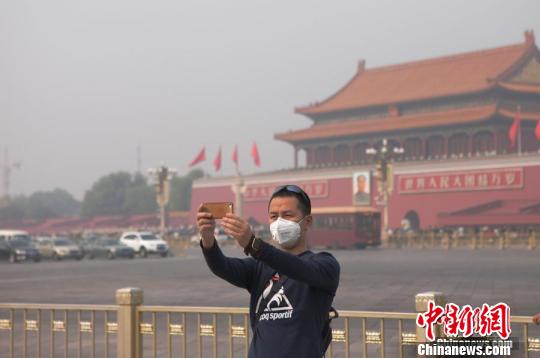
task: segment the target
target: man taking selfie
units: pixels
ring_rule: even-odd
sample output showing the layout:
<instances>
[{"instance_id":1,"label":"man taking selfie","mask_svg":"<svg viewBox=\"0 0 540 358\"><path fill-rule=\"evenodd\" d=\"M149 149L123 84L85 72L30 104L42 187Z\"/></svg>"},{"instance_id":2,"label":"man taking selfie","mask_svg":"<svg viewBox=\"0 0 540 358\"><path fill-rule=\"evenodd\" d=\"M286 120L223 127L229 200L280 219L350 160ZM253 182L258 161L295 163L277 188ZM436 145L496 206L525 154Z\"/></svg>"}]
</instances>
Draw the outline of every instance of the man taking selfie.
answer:
<instances>
[{"instance_id":1,"label":"man taking selfie","mask_svg":"<svg viewBox=\"0 0 540 358\"><path fill-rule=\"evenodd\" d=\"M211 213L199 211L197 221L203 254L210 269L213 273L236 286L247 289L250 294L250 318L253 336L249 351L249 358L304 357L322 357L325 349L325 332L328 328L328 315L339 283L340 267L336 259L329 253L313 253L307 249L306 235L312 224L311 203L307 194L297 185L287 185L276 188L269 201L268 210L270 229L275 246L267 243L254 235L249 224L243 219L231 213L226 214L221 223L227 235L232 236L250 257L244 258L229 258L223 254L214 237L215 221Z\"/></svg>"}]
</instances>

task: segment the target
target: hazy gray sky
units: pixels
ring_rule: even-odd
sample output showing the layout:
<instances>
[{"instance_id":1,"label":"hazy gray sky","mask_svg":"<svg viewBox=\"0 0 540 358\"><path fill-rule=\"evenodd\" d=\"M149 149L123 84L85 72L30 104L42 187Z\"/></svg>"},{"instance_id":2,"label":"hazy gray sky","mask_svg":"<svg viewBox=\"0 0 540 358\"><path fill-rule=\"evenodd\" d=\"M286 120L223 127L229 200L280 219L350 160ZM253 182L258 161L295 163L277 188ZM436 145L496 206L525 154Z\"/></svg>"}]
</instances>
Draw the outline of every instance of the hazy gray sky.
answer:
<instances>
[{"instance_id":1,"label":"hazy gray sky","mask_svg":"<svg viewBox=\"0 0 540 358\"><path fill-rule=\"evenodd\" d=\"M540 1L451 0L352 1L162 0L153 1L127 0L2 0L0 6L0 148L9 147L11 159L22 161L22 168L12 175L12 193L28 193L62 187L80 198L98 177L116 170L136 171L136 145L141 143L143 169L165 162L185 174L189 162L205 144L207 149L207 162L201 167L213 174L212 161L220 144L223 148L223 169L218 175L233 174L231 152L235 144L239 144L241 169L245 174L293 166L293 147L273 139L273 133L309 126L310 120L294 113L294 107L323 99L332 94L355 74L358 59L365 59L368 68L394 63L522 42L524 29L532 29L540 36ZM248 154L252 140L258 141L263 166L257 169Z\"/></svg>"}]
</instances>

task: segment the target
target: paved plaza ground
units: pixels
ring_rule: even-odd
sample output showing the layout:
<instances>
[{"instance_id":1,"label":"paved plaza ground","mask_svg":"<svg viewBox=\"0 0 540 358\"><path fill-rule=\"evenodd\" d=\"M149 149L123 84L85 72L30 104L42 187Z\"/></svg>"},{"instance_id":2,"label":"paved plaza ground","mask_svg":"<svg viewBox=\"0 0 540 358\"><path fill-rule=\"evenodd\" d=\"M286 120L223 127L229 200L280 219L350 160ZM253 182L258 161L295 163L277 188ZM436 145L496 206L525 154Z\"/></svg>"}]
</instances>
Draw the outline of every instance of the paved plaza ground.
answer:
<instances>
[{"instance_id":1,"label":"paved plaza ground","mask_svg":"<svg viewBox=\"0 0 540 358\"><path fill-rule=\"evenodd\" d=\"M530 315L540 311L540 250L509 249L504 251L491 248L475 251L464 249L447 250L441 249L373 249L354 251L332 251L341 264L341 281L334 305L340 309L409 312L414 312L414 294L425 291L439 291L447 294L450 302L478 306L485 302L490 303L505 302L509 304L513 315ZM206 266L198 248L189 248L183 254L164 259L156 257L146 259L122 260L90 260L12 264L0 262L0 302L80 303L95 304L114 304L114 293L117 288L132 286L144 289L145 304L158 305L236 306L248 306L248 295L244 290L236 288L213 276ZM224 248L227 254L242 257L240 250L232 246Z\"/></svg>"}]
</instances>

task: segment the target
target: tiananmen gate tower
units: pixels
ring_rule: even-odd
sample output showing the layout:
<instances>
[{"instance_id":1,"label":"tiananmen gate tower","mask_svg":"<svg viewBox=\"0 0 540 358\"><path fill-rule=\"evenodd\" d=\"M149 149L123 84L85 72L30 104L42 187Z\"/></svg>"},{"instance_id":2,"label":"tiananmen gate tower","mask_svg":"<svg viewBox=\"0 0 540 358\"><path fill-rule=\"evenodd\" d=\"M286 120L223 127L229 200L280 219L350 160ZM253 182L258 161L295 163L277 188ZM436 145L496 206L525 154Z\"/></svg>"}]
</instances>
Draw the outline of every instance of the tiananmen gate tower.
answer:
<instances>
[{"instance_id":1,"label":"tiananmen gate tower","mask_svg":"<svg viewBox=\"0 0 540 358\"><path fill-rule=\"evenodd\" d=\"M311 197L314 211L334 216L328 219L336 225L350 225L342 216L349 213L381 210L381 196L374 175L374 158L366 153L366 149L376 147L385 139L392 146L404 148L404 153L394 158L392 179L392 192L388 199L389 228L399 228L403 219L408 219L414 227L420 229L463 226L540 226L540 139L534 134L540 119L540 54L532 31L526 31L523 43L369 69L362 60L351 80L325 100L296 108L296 113L307 117L314 123L308 128L275 134L276 139L291 144L294 149L294 167L290 169L243 176L243 216L262 223L267 223L267 202L274 188L283 184L301 185ZM192 195L192 218L202 201L235 201L234 185L237 177L214 177L194 181ZM520 119L520 139L513 146L508 133L516 118ZM359 176L367 178L367 196L356 195Z\"/></svg>"}]
</instances>

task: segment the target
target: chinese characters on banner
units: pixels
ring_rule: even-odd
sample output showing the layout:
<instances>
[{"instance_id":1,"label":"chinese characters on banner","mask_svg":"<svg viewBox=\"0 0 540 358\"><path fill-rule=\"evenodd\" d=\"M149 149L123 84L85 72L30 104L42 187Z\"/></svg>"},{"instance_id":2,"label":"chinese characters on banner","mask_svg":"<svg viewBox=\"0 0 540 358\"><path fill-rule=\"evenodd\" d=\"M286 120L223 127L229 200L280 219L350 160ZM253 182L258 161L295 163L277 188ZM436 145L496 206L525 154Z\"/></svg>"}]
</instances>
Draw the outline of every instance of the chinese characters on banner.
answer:
<instances>
[{"instance_id":1,"label":"chinese characters on banner","mask_svg":"<svg viewBox=\"0 0 540 358\"><path fill-rule=\"evenodd\" d=\"M472 171L461 171L437 173L406 175L400 175L398 182L399 194L406 194L436 192L449 192L479 190L488 190L505 189L522 188L524 183L523 172L523 168L516 168L506 169L501 169L478 170Z\"/></svg>"},{"instance_id":2,"label":"chinese characters on banner","mask_svg":"<svg viewBox=\"0 0 540 358\"><path fill-rule=\"evenodd\" d=\"M248 202L259 201L266 201L270 198L276 187L281 184L263 184L247 185L244 194L244 201ZM322 181L318 181L300 182L295 184L300 186L308 195L311 199L318 198L324 198L328 196L328 180L320 180Z\"/></svg>"},{"instance_id":3,"label":"chinese characters on banner","mask_svg":"<svg viewBox=\"0 0 540 358\"><path fill-rule=\"evenodd\" d=\"M465 337L470 337L474 332L484 337L497 333L501 339L508 339L511 333L510 320L510 308L506 303L501 303L491 306L485 303L481 306L473 309L470 305L466 305L461 308L453 303L446 304L444 308L440 306L435 305L433 301L429 301L427 311L417 315L416 322L418 326L426 329L426 338L430 341L435 341L434 326L443 324L444 332L447 337L456 337L460 332Z\"/></svg>"}]
</instances>

